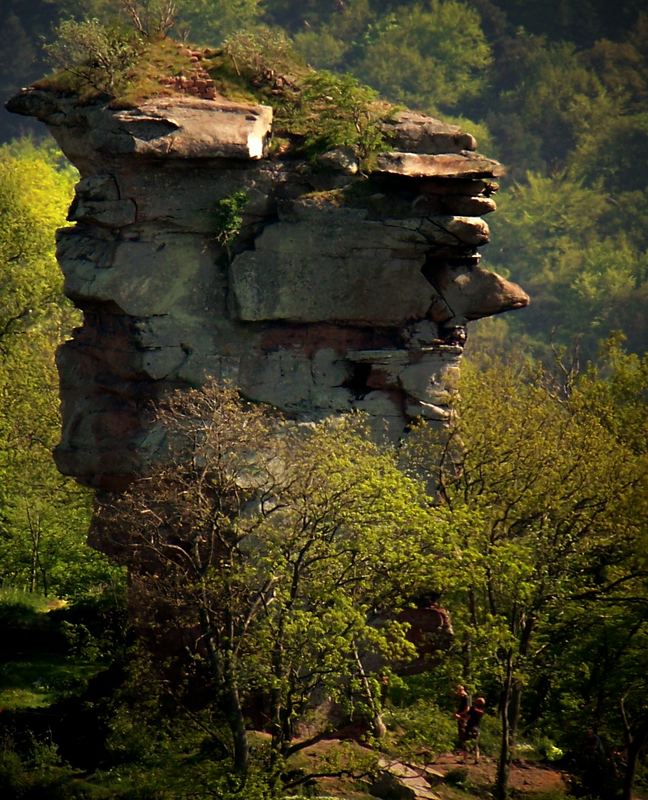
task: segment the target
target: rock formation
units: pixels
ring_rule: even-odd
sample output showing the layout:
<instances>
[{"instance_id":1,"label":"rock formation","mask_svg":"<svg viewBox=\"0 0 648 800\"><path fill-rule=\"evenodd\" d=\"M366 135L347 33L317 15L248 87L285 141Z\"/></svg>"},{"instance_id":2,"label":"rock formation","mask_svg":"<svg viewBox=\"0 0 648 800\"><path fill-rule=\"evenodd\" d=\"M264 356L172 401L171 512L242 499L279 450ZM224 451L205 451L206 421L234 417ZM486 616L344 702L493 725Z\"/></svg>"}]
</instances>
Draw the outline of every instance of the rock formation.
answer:
<instances>
[{"instance_id":1,"label":"rock formation","mask_svg":"<svg viewBox=\"0 0 648 800\"><path fill-rule=\"evenodd\" d=\"M520 287L480 267L477 249L489 241L489 228L480 216L495 209L493 197L502 166L476 153L473 137L421 113L403 112L383 122L391 151L379 154L368 175L361 172L352 152L337 148L312 160L271 149L272 108L178 94L145 101L136 108L116 108L98 101L82 105L70 95L30 87L9 102L10 110L42 119L82 176L68 218L75 224L58 232L58 258L65 277L65 292L84 313L83 324L58 351L64 428L55 456L60 470L91 486L115 489L143 471L159 446L159 435L147 420L147 402L173 388L199 385L209 376L234 382L247 398L270 403L296 419L311 420L356 409L367 412L379 430L396 439L417 416L441 425L448 418L468 321L527 305L528 297ZM217 204L242 192L246 198L237 237L228 242L218 224Z\"/></svg>"}]
</instances>

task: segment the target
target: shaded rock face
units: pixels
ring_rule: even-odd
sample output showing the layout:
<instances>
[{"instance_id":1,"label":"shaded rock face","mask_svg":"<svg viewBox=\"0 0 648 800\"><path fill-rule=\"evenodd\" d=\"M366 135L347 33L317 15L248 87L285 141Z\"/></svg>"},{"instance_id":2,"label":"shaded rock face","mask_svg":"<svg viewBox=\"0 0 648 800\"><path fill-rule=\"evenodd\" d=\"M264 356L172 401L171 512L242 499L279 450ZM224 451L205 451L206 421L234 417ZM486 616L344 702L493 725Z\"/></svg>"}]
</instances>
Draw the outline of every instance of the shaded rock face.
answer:
<instances>
[{"instance_id":1,"label":"shaded rock face","mask_svg":"<svg viewBox=\"0 0 648 800\"><path fill-rule=\"evenodd\" d=\"M209 376L234 382L247 398L272 404L297 420L314 420L356 409L368 412L377 432L397 439L417 416L441 426L449 417L467 321L525 306L529 299L521 288L479 266L478 248L488 242L490 230L480 215L494 210L495 179L503 173L500 164L475 153L473 137L425 115L404 112L384 124L395 151L379 155L372 174L361 175L351 153L336 149L312 164L295 157L268 155L272 123L271 108L180 96L149 101L136 109L113 109L99 105L78 106L68 97L28 88L8 103L10 110L42 119L82 175L68 217L75 224L58 232L58 258L65 277L65 292L84 313L84 323L58 351L64 430L55 458L61 471L93 486L116 490L144 471L159 449L160 435L146 417L150 401L177 387L200 385ZM247 196L237 239L224 246L215 211L218 201L243 190Z\"/></svg>"}]
</instances>

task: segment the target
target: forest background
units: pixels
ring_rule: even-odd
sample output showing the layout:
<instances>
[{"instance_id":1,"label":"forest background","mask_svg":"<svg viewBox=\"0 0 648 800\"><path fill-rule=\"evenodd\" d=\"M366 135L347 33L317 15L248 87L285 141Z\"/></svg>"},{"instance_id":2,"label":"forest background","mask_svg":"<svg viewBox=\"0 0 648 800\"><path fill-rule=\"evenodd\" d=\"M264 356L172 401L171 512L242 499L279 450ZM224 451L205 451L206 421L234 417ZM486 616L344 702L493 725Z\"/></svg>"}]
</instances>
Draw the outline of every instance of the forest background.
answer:
<instances>
[{"instance_id":1,"label":"forest background","mask_svg":"<svg viewBox=\"0 0 648 800\"><path fill-rule=\"evenodd\" d=\"M514 525L493 552L488 541L463 542L463 552L491 552L494 564L511 566L510 584L499 584L498 615L484 600L483 616L490 619L488 657L473 678L500 689L507 661L502 624L528 648L521 619L542 618L536 663L526 654L516 668L530 690L524 725L538 737L569 746L583 726L583 706L595 715L610 742L648 734L645 663L640 656L646 641L646 540L640 524L647 504L619 464L646 476L646 301L648 294L648 18L639 0L549 0L540 4L513 0L394 2L384 0L180 0L175 33L195 43L215 46L243 27L274 26L286 31L304 58L315 67L351 73L389 99L457 123L476 136L481 151L508 166L484 260L494 270L520 283L532 297L530 309L470 326L467 354L474 367L465 387L467 410L482 422L482 431L473 431L477 469L493 460L479 449L484 428L496 432L503 449L533 443L549 452L551 425L566 409L591 428L601 422L611 439L592 442L599 472L581 476L583 483L614 484L626 475L621 504L613 505L603 489L587 500L617 525L598 532L543 595L529 577L523 613L511 587L520 583L507 548L522 548ZM64 223L76 175L39 128L2 110L0 119L0 337L0 582L8 597L14 590L86 602L121 592L122 572L85 545L91 495L56 472L50 457L60 429L54 349L76 323L76 313L62 296L62 282L54 257L54 231ZM109 0L5 0L0 11L0 93L3 99L49 70L42 46L63 18L111 20L116 5ZM488 493L471 495L475 485L450 487L469 513L487 515L494 502ZM529 500L520 518L533 517L556 489L548 485ZM443 704L439 687L459 662L446 664L425 702ZM487 572L472 576L493 599ZM453 590L463 606L471 587L457 584ZM551 616L560 601L569 611L559 621ZM528 420L537 411L540 417L531 437ZM545 677L559 672L560 692ZM573 474L573 464L565 463L562 484ZM24 700L26 706L42 695L32 690Z\"/></svg>"}]
</instances>

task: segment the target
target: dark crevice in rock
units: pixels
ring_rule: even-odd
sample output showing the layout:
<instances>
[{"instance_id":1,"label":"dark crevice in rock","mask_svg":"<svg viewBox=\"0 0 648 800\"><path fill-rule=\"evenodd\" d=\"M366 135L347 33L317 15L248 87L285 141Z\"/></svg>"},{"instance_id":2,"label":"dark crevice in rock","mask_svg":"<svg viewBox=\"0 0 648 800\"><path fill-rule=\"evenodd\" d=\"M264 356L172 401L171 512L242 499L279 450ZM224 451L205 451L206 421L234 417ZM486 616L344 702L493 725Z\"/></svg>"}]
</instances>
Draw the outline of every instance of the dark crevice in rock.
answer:
<instances>
[{"instance_id":1,"label":"dark crevice in rock","mask_svg":"<svg viewBox=\"0 0 648 800\"><path fill-rule=\"evenodd\" d=\"M372 389L368 383L372 370L371 364L361 363L352 363L350 377L342 383L342 387L349 389L355 399L363 399Z\"/></svg>"}]
</instances>

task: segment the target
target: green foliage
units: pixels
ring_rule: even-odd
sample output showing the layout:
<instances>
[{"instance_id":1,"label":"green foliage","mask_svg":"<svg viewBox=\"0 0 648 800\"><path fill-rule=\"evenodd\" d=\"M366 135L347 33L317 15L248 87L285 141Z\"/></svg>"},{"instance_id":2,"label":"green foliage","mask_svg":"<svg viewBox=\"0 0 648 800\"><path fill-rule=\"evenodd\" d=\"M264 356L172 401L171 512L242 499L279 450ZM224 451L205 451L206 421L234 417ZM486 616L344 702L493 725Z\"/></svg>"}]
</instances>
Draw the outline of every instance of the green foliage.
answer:
<instances>
[{"instance_id":1,"label":"green foliage","mask_svg":"<svg viewBox=\"0 0 648 800\"><path fill-rule=\"evenodd\" d=\"M617 102L608 95L597 75L588 68L574 46L569 43L549 43L542 38L530 37L522 31L518 35L515 53L518 63L513 79L513 84L500 94L496 109L486 115L486 121L499 138L502 156L512 149L516 166L528 169L553 168L560 166L577 143L581 135L602 126L606 127L608 120L619 111ZM512 120L519 120L525 132L537 138L537 153L517 153L519 132L509 126Z\"/></svg>"},{"instance_id":2,"label":"green foliage","mask_svg":"<svg viewBox=\"0 0 648 800\"><path fill-rule=\"evenodd\" d=\"M268 698L274 759L288 754L294 723L318 690L371 719L379 713L379 674L392 661L412 657L403 626L393 622L374 628L368 618L401 606L404 597L439 581L431 542L445 526L445 516L429 509L423 487L399 472L394 452L383 452L349 421L322 423L308 432L280 422L260 407L244 405L233 390L209 385L198 391L173 395L159 408L158 421L168 429L173 455L170 463L101 510L104 529L128 559L155 559L156 571L134 569L132 584L134 605L154 635L168 636L171 627L193 657L184 669L206 673L214 684L212 710L224 709L224 721L230 728L237 772L248 771L241 703L252 691ZM161 630L156 624L157 607L175 610ZM378 659L374 668L364 667L361 658L368 652ZM198 643L192 631L202 631Z\"/></svg>"},{"instance_id":3,"label":"green foliage","mask_svg":"<svg viewBox=\"0 0 648 800\"><path fill-rule=\"evenodd\" d=\"M563 388L547 372L520 364L496 363L480 371L465 370L460 413L449 445L431 456L446 464L436 476L442 498L453 512L463 514L463 523L450 528L461 533L447 541L444 552L451 553L456 572L449 577L445 602L452 614L457 644L456 674L466 674L489 697L501 697L502 735L510 745L515 740L525 690L536 681L550 681L557 671L548 654L560 659L571 636L575 645L581 642L583 599L601 598L603 609L608 601L632 617L636 611L632 599L624 609L623 594L641 595L646 573L636 560L644 545L645 503L648 475L644 454L634 453L628 443L636 441L632 435L625 442L600 412L600 407L584 398L597 395L604 409L606 390L593 391L588 377L571 379ZM628 403L645 422L645 380L639 393ZM644 633L634 629L625 678L632 672L634 645L639 646ZM644 679L630 681L639 694ZM633 378L637 387L641 373L638 369ZM639 366L633 358L630 374Z\"/></svg>"},{"instance_id":4,"label":"green foliage","mask_svg":"<svg viewBox=\"0 0 648 800\"><path fill-rule=\"evenodd\" d=\"M397 749L398 753L413 760L416 756L423 749L435 754L452 751L455 745L456 733L456 724L451 714L444 710L440 710L436 704L427 697L415 699L411 704L389 707L385 717L389 729L401 729L404 733L398 737Z\"/></svg>"},{"instance_id":5,"label":"green foliage","mask_svg":"<svg viewBox=\"0 0 648 800\"><path fill-rule=\"evenodd\" d=\"M315 153L339 147L349 147L363 163L387 145L380 127L380 120L385 114L384 107L377 103L378 96L375 91L363 85L350 75L338 75L326 71L314 72L304 80L298 103L290 122L290 131L304 137L306 152Z\"/></svg>"},{"instance_id":6,"label":"green foliage","mask_svg":"<svg viewBox=\"0 0 648 800\"><path fill-rule=\"evenodd\" d=\"M648 173L645 167L645 156L648 149L648 112L634 114L612 114L606 124L593 126L582 136L577 148L574 149L568 162L571 174L592 185L602 180L609 191L617 193L636 190L643 191L648 183Z\"/></svg>"},{"instance_id":7,"label":"green foliage","mask_svg":"<svg viewBox=\"0 0 648 800\"><path fill-rule=\"evenodd\" d=\"M0 708L10 709L47 707L62 696L71 692L77 692L87 684L88 679L98 671L96 664L85 662L71 663L63 657L45 656L27 661L11 661L0 664Z\"/></svg>"},{"instance_id":8,"label":"green foliage","mask_svg":"<svg viewBox=\"0 0 648 800\"><path fill-rule=\"evenodd\" d=\"M479 14L468 6L454 0L431 0L426 4L418 3L410 7L401 7L393 23L374 33L370 32L361 58L355 69L361 77L393 101L427 109L455 107L460 99L474 97L482 91L488 67L492 59L490 47L481 29Z\"/></svg>"},{"instance_id":9,"label":"green foliage","mask_svg":"<svg viewBox=\"0 0 648 800\"><path fill-rule=\"evenodd\" d=\"M192 39L212 46L221 44L225 39L240 32L249 30L260 23L262 10L260 0L181 0L178 4L178 26L180 30L188 28Z\"/></svg>"},{"instance_id":10,"label":"green foliage","mask_svg":"<svg viewBox=\"0 0 648 800\"><path fill-rule=\"evenodd\" d=\"M275 133L291 139L296 149L302 148L311 155L337 147L350 147L359 159L365 161L386 145L379 123L389 112L389 105L379 102L376 91L363 85L353 75L311 70L302 64L291 43L282 32L266 28L259 28L248 31L242 31L228 38L222 48L224 62L216 63L211 73L216 80L226 78L227 69L232 68L236 77L244 82L261 101L272 104L275 114Z\"/></svg>"},{"instance_id":11,"label":"green foliage","mask_svg":"<svg viewBox=\"0 0 648 800\"><path fill-rule=\"evenodd\" d=\"M2 410L0 414L0 532L3 554L0 564L0 578L4 585L47 593L54 591L63 594L83 593L95 582L109 579L111 569L103 558L86 547L85 538L90 512L90 494L59 475L50 454L59 437L58 381L53 354L60 341L76 322L77 316L62 295L62 278L54 257L55 229L64 224L76 172L70 167L61 165L60 155L53 149L24 142L0 149L0 289L4 300L0 312L0 394Z\"/></svg>"},{"instance_id":12,"label":"green foliage","mask_svg":"<svg viewBox=\"0 0 648 800\"><path fill-rule=\"evenodd\" d=\"M139 55L139 48L135 39L116 26L108 27L96 19L79 22L71 19L61 21L55 31L55 38L52 43L45 45L45 49L52 64L58 69L63 70L71 75L79 82L78 88L80 92L89 87L99 92L104 92L114 96L124 84L128 74L135 64Z\"/></svg>"},{"instance_id":13,"label":"green foliage","mask_svg":"<svg viewBox=\"0 0 648 800\"><path fill-rule=\"evenodd\" d=\"M319 28L310 24L295 34L295 45L309 63L318 68L342 70L349 67L355 55L361 51L363 43L375 38L378 32L386 29L391 23L391 14L388 21L376 15L371 9L368 0L352 0L339 9L338 13L325 15Z\"/></svg>"},{"instance_id":14,"label":"green foliage","mask_svg":"<svg viewBox=\"0 0 648 800\"><path fill-rule=\"evenodd\" d=\"M231 61L237 75L246 77L253 85L271 81L275 75L285 73L289 74L299 65L291 43L289 39L282 31L261 26L248 30L238 31L227 38L223 44L222 49L224 53Z\"/></svg>"},{"instance_id":15,"label":"green foliage","mask_svg":"<svg viewBox=\"0 0 648 800\"><path fill-rule=\"evenodd\" d=\"M493 221L493 237L498 247L492 258L494 268L505 274L514 264L515 276L530 293L533 302L521 321L511 320L514 327L520 324L537 340L539 353L546 356L548 348L542 346L550 332L555 342L566 344L580 338L581 351L590 358L595 355L599 339L618 326L631 331L633 349L642 349L648 339L642 308L648 292L648 271L641 222L635 227L626 225L633 203L626 205L617 219L626 218L626 223L614 223L616 203L612 204L599 183L591 188L563 173L548 176L529 172L524 182L516 184L500 195L498 212Z\"/></svg>"},{"instance_id":16,"label":"green foliage","mask_svg":"<svg viewBox=\"0 0 648 800\"><path fill-rule=\"evenodd\" d=\"M228 253L232 244L240 233L243 222L243 211L248 201L248 194L244 191L236 191L216 202L214 215L215 219L216 235L217 241L227 249Z\"/></svg>"}]
</instances>

